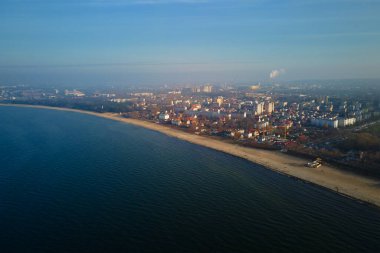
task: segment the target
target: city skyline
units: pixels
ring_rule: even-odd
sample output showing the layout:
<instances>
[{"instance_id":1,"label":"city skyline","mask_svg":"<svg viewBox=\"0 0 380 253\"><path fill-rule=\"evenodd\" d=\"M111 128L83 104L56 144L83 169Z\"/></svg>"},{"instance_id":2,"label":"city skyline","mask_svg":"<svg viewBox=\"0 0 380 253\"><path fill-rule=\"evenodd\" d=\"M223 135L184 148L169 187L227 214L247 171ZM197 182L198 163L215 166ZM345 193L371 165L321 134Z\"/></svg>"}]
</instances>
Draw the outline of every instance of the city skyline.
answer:
<instances>
[{"instance_id":1,"label":"city skyline","mask_svg":"<svg viewBox=\"0 0 380 253\"><path fill-rule=\"evenodd\" d=\"M262 1L162 0L102 1L98 0L66 1L13 1L5 0L0 3L0 30L2 35L0 41L0 82L4 84L35 83L65 84L69 83L82 84L165 84L193 82L247 82L277 80L358 78L379 78L378 71L380 55L379 45L380 33L377 25L380 19L377 15L380 5L377 1L312 0L308 1Z\"/></svg>"}]
</instances>

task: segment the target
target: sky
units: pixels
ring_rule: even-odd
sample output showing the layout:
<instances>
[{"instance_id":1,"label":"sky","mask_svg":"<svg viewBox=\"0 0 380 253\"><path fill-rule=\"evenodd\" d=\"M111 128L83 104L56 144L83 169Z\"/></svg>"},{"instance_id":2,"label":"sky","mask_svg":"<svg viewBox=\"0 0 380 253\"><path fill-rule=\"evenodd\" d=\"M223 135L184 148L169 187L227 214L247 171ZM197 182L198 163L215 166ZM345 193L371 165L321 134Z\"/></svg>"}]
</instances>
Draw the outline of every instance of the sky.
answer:
<instances>
[{"instance_id":1,"label":"sky","mask_svg":"<svg viewBox=\"0 0 380 253\"><path fill-rule=\"evenodd\" d=\"M131 85L205 83L254 83L259 81L317 79L380 78L380 1L376 0L61 0L0 0L0 84L73 84L77 85L122 84Z\"/></svg>"}]
</instances>

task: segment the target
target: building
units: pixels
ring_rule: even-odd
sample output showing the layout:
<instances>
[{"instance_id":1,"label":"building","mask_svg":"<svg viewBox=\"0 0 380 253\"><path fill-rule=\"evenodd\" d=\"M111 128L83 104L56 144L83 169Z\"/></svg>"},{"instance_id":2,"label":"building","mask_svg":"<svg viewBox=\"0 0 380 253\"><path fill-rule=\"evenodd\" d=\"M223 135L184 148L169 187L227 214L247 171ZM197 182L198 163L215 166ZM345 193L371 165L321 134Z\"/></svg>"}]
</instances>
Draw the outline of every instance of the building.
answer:
<instances>
[{"instance_id":1,"label":"building","mask_svg":"<svg viewBox=\"0 0 380 253\"><path fill-rule=\"evenodd\" d=\"M139 97L150 97L154 95L153 93L147 92L142 92L140 93L133 93L129 94L132 96Z\"/></svg>"},{"instance_id":2,"label":"building","mask_svg":"<svg viewBox=\"0 0 380 253\"><path fill-rule=\"evenodd\" d=\"M166 112L164 113L159 114L159 120L161 121L165 121L165 122L169 120L170 119L170 115Z\"/></svg>"},{"instance_id":3,"label":"building","mask_svg":"<svg viewBox=\"0 0 380 253\"><path fill-rule=\"evenodd\" d=\"M220 106L223 104L224 100L225 99L221 96L218 96L216 100L216 103Z\"/></svg>"},{"instance_id":4,"label":"building","mask_svg":"<svg viewBox=\"0 0 380 253\"><path fill-rule=\"evenodd\" d=\"M274 102L266 101L264 105L265 111L267 114L271 114L274 110Z\"/></svg>"},{"instance_id":5,"label":"building","mask_svg":"<svg viewBox=\"0 0 380 253\"><path fill-rule=\"evenodd\" d=\"M202 108L201 104L192 104L191 106L191 110L196 111L200 110Z\"/></svg>"},{"instance_id":6,"label":"building","mask_svg":"<svg viewBox=\"0 0 380 253\"><path fill-rule=\"evenodd\" d=\"M340 118L338 121L338 126L340 127L344 127L348 126L353 125L356 123L356 118Z\"/></svg>"},{"instance_id":7,"label":"building","mask_svg":"<svg viewBox=\"0 0 380 253\"><path fill-rule=\"evenodd\" d=\"M75 89L71 91L69 90L65 90L65 95L68 96L82 97L86 95L82 92Z\"/></svg>"},{"instance_id":8,"label":"building","mask_svg":"<svg viewBox=\"0 0 380 253\"><path fill-rule=\"evenodd\" d=\"M336 119L327 119L313 118L315 119L311 119L311 124L318 127L325 127L334 128L338 128L338 120Z\"/></svg>"},{"instance_id":9,"label":"building","mask_svg":"<svg viewBox=\"0 0 380 253\"><path fill-rule=\"evenodd\" d=\"M111 102L120 103L124 103L128 101L127 99L123 98L114 98L110 100Z\"/></svg>"},{"instance_id":10,"label":"building","mask_svg":"<svg viewBox=\"0 0 380 253\"><path fill-rule=\"evenodd\" d=\"M263 114L264 110L264 103L260 102L261 103L256 102L254 105L254 111L255 115L259 115Z\"/></svg>"},{"instance_id":11,"label":"building","mask_svg":"<svg viewBox=\"0 0 380 253\"><path fill-rule=\"evenodd\" d=\"M182 125L182 121L179 119L173 119L171 122L172 125L181 126Z\"/></svg>"},{"instance_id":12,"label":"building","mask_svg":"<svg viewBox=\"0 0 380 253\"><path fill-rule=\"evenodd\" d=\"M202 92L207 93L211 93L213 88L213 86L211 85L207 85L209 84L202 86Z\"/></svg>"}]
</instances>

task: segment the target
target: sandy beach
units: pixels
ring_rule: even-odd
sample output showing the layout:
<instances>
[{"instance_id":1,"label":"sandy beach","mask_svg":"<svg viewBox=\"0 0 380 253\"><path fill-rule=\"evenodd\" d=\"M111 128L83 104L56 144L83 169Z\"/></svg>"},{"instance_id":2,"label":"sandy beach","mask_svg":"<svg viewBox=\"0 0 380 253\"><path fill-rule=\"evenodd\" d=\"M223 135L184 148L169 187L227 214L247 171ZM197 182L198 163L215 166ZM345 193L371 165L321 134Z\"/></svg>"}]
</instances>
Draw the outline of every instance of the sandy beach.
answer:
<instances>
[{"instance_id":1,"label":"sandy beach","mask_svg":"<svg viewBox=\"0 0 380 253\"><path fill-rule=\"evenodd\" d=\"M380 207L380 180L364 177L340 170L330 166L325 165L319 168L308 168L303 165L310 161L308 160L284 154L278 151L272 151L249 148L209 138L187 133L158 124L134 119L120 117L118 114L106 113L98 113L80 110L44 106L0 104L2 106L8 106L27 107L56 110L68 111L92 115L131 124L160 132L169 136L173 137L199 145L236 156L264 166L269 169L289 176L327 188L331 190L355 199L375 205Z\"/></svg>"}]
</instances>

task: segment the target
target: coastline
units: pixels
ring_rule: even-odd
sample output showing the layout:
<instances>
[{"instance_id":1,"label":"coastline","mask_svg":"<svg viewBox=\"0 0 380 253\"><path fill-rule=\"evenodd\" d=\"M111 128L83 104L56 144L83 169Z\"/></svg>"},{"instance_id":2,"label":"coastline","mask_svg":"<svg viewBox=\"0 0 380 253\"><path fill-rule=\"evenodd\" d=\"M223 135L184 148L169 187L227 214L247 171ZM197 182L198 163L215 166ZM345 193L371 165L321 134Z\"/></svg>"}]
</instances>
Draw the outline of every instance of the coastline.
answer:
<instances>
[{"instance_id":1,"label":"coastline","mask_svg":"<svg viewBox=\"0 0 380 253\"><path fill-rule=\"evenodd\" d=\"M199 145L245 159L254 163L259 164L273 171L292 177L329 189L342 195L380 207L380 180L373 179L347 172L342 171L328 165L324 165L319 168L310 168L303 166L308 160L284 154L278 151L272 151L243 147L236 144L227 143L222 141L192 134L153 123L135 119L121 117L117 114L109 113L99 113L75 109L34 105L14 104L0 104L0 106L23 107L56 110L73 112L91 115L138 126L165 134L194 144Z\"/></svg>"}]
</instances>

